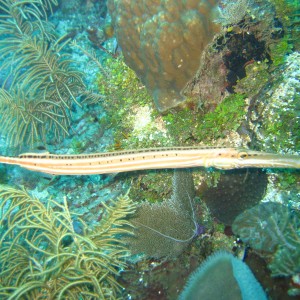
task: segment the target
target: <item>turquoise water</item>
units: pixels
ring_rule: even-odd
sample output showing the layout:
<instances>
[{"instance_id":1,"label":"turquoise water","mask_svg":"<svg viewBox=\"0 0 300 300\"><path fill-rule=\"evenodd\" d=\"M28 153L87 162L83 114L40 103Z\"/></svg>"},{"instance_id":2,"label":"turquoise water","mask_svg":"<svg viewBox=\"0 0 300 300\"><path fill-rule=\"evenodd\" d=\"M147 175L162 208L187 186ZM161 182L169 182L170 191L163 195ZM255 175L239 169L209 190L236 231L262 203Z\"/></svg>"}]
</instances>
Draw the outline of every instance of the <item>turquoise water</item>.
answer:
<instances>
[{"instance_id":1,"label":"turquoise water","mask_svg":"<svg viewBox=\"0 0 300 300\"><path fill-rule=\"evenodd\" d=\"M296 299L300 294L300 238L299 234L300 176L298 168L300 145L300 101L299 4L295 1L112 1L1 0L0 5L0 84L0 154L4 157L13 157L23 153L73 155L129 150L130 158L141 166L139 171L134 171L89 175L49 175L8 164L0 164L0 299L222 299ZM130 152L137 149L177 147L208 146L208 158L218 148L242 148L285 155L295 155L295 168L261 168L224 170L200 167L189 169L152 169L154 161L142 162ZM171 157L169 152L161 156L162 165ZM106 164L113 164L115 156L108 156ZM84 166L84 170L91 170L93 162ZM119 159L125 165L127 157Z\"/></svg>"}]
</instances>

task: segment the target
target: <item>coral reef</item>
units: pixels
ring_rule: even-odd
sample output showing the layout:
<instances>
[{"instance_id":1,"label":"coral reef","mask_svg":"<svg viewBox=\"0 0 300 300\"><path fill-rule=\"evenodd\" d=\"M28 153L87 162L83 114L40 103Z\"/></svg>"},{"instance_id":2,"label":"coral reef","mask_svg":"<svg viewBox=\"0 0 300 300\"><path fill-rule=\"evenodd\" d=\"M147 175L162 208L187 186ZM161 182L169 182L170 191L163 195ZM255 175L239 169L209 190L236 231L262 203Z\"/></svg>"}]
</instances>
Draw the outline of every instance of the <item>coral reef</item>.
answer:
<instances>
[{"instance_id":1,"label":"coral reef","mask_svg":"<svg viewBox=\"0 0 300 300\"><path fill-rule=\"evenodd\" d=\"M138 147L143 148L164 145L171 145L166 138L161 117L153 114L152 101L145 87L139 80L134 72L124 63L122 55L116 59L110 58L106 59L103 64L104 71L98 74L97 81L99 91L104 98L103 105L106 110L107 116L107 123L114 128L115 134L114 133L115 145L111 146L111 150L130 149Z\"/></svg>"},{"instance_id":2,"label":"coral reef","mask_svg":"<svg viewBox=\"0 0 300 300\"><path fill-rule=\"evenodd\" d=\"M218 105L214 111L209 113L205 114L203 121L195 128L196 131L195 136L202 141L206 141L210 139L216 139L225 137L231 131L235 132L240 126L244 118L247 105L246 101L244 96L240 94L234 94L227 97Z\"/></svg>"},{"instance_id":3,"label":"coral reef","mask_svg":"<svg viewBox=\"0 0 300 300\"><path fill-rule=\"evenodd\" d=\"M207 144L218 139L222 139L230 135L231 132L236 132L243 122L247 108L247 103L243 94L232 94L225 98L212 112L204 113L200 111L201 109L197 108L192 110L188 107L180 111L175 114L171 113L166 114L163 118L166 128L174 143L185 144L189 144L192 140L196 145L200 142Z\"/></svg>"},{"instance_id":4,"label":"coral reef","mask_svg":"<svg viewBox=\"0 0 300 300\"><path fill-rule=\"evenodd\" d=\"M155 171L147 172L141 172L138 176L134 176L131 180L130 197L134 200L141 202L142 201L146 201L152 203L161 202L170 198L172 194L172 177L174 172L171 168L170 170Z\"/></svg>"},{"instance_id":5,"label":"coral reef","mask_svg":"<svg viewBox=\"0 0 300 300\"><path fill-rule=\"evenodd\" d=\"M187 63L179 68L176 61L161 60L156 56L175 53L171 39L175 37L178 41L183 31L177 30L178 38L171 31L178 23L172 24L176 14L188 16L188 20L198 20L199 9L217 1L109 1L115 4L126 6L121 15L129 13L133 16L123 21L133 24L138 36L123 33L129 29L117 23L117 9L112 12L115 29L111 25L102 1L90 0L60 1L58 8L53 8L57 0L0 0L3 17L0 21L0 30L12 29L0 38L0 51L5 58L0 80L4 85L1 91L1 134L6 132L12 144L30 144L34 141L45 139L52 144L47 146L48 151L58 153L90 153L114 150L183 145L245 146L253 149L295 153L299 150L299 53L293 52L299 44L296 7L298 1L274 0L270 1L252 0L221 1L221 15L216 18L222 28L221 33L206 47L193 48L192 57L186 58L188 43L182 43L180 58L184 57ZM184 187L192 182L180 175L175 179L172 199L171 171L147 172L143 171L126 174L49 178L8 167L1 169L1 182L25 185L44 205L40 206L43 216L50 216L37 231L29 227L39 222L32 217L28 226L24 219L24 210L15 209L1 222L1 236L5 235L0 252L0 298L20 296L19 298L54 298L91 299L97 298L176 299L188 275L212 253L219 250L242 252L246 244L239 242L229 229L215 219L216 210L221 221L230 224L237 213L260 200L268 176L269 201L273 196L294 208L299 208L299 173L269 170L257 177L255 172L242 172L233 179L227 172L195 169L193 174L197 191L201 196L204 181L208 186L207 195L224 202L214 201L210 212L202 198L195 198L191 188ZM282 244L273 245L272 252L249 249L246 261L260 281L264 276L264 286L272 299L279 298L279 284L285 293L293 275L296 287L298 254ZM124 62L124 57L98 51L103 45L114 54L117 47L116 39L106 40L115 32L127 46L123 46L125 61L137 59L155 60L146 66L151 74L156 65L164 65L155 78L161 91L170 86L171 99L188 100L164 114L158 113L147 90L150 79L142 70L136 72L143 82ZM119 229L132 229L126 225L119 227L110 226L111 215L117 210L118 197L130 186L129 197L141 203L138 214L132 218L137 236L121 240L125 232L118 234ZM84 101L85 89L80 71L85 73L84 79L90 89L97 85L101 95L94 103ZM208 37L205 33L201 38L193 30L201 23L195 22L188 37L195 45ZM54 87L55 77L62 70L66 77L62 78L72 94L59 86ZM55 249L47 238L49 225L61 241ZM40 69L40 58L53 62L53 73ZM24 220L19 229L16 225L8 234L8 219ZM178 11L178 5L195 5L194 19L187 10ZM31 216L38 211L26 197L26 213ZM247 262L258 252L263 258L253 267ZM292 247L299 237L295 229L287 238ZM129 246L137 254L129 261L125 260ZM9 65L15 56L25 68L19 69L18 60L11 70ZM159 46L164 29L166 33L165 49ZM149 7L144 15L136 10L148 3ZM2 207L4 214L12 204L8 199ZM203 230L197 221L207 229L200 239L195 236ZM47 96L39 92L47 81ZM25 34L15 35L16 23ZM153 57L145 56L148 42ZM63 139L61 144L53 142L52 136ZM140 49L130 40L140 40ZM117 199L111 202L111 210L105 203L111 199ZM66 200L71 212L78 212L80 217L68 211ZM49 194L59 203L49 201ZM100 71L96 83L93 76ZM56 11L54 16L50 16L51 8ZM183 70L190 64L194 65L187 71ZM1 154L5 140L1 139ZM99 294L99 286L105 295ZM103 242L96 245L98 238ZM115 295L108 294L109 288ZM300 292L295 289L289 294ZM75 38L72 44L66 42ZM270 272L277 277L270 278ZM276 232L270 232L277 238Z\"/></svg>"},{"instance_id":6,"label":"coral reef","mask_svg":"<svg viewBox=\"0 0 300 300\"><path fill-rule=\"evenodd\" d=\"M245 211L236 218L232 226L232 229L235 234L239 235L242 240L247 243L256 250L268 252L274 254L273 258L269 266L272 276L291 276L300 272L300 234L299 230L300 226L299 219L299 212L290 210L288 207L278 203L267 202L257 205L250 209Z\"/></svg>"},{"instance_id":7,"label":"coral reef","mask_svg":"<svg viewBox=\"0 0 300 300\"><path fill-rule=\"evenodd\" d=\"M289 41L294 47L295 50L298 51L300 50L300 44L299 39L300 35L299 26L299 4L297 0L274 0L270 1L272 2L275 8L277 17L282 21L284 31L288 37Z\"/></svg>"},{"instance_id":8,"label":"coral reef","mask_svg":"<svg viewBox=\"0 0 300 300\"><path fill-rule=\"evenodd\" d=\"M179 300L200 299L208 300L211 299L221 299L228 300L232 299L249 300L255 299L266 300L267 297L261 286L252 273L248 266L240 260L236 258L231 254L227 252L219 252L213 254L191 275L183 292L179 295Z\"/></svg>"},{"instance_id":9,"label":"coral reef","mask_svg":"<svg viewBox=\"0 0 300 300\"><path fill-rule=\"evenodd\" d=\"M143 253L149 257L160 258L165 256L170 257L174 257L181 253L197 233L198 227L194 210L193 203L195 195L193 180L192 175L189 170L180 170L174 172L173 185L173 194L172 198L161 203L157 203L151 204L147 202L143 202L138 206L136 214L131 220L135 227L134 236L127 239L131 251L136 254Z\"/></svg>"},{"instance_id":10,"label":"coral reef","mask_svg":"<svg viewBox=\"0 0 300 300\"><path fill-rule=\"evenodd\" d=\"M213 110L227 95L227 93L234 93L234 87L237 81L245 77L245 67L255 61L263 61L269 58L269 45L278 43L283 34L280 28L280 21L274 20L275 14L274 6L269 1L241 0L236 1L220 1L219 7L220 15L216 20L222 24L221 33L215 38L213 43L206 50L200 66L195 77L190 81L184 90L184 94L188 95L194 98L197 105L209 111Z\"/></svg>"},{"instance_id":11,"label":"coral reef","mask_svg":"<svg viewBox=\"0 0 300 300\"><path fill-rule=\"evenodd\" d=\"M247 10L249 10L249 6L250 0L244 0L230 1L224 0L226 1L220 1L219 8L220 15L217 20L219 22L224 26L233 25L235 25L242 21L246 14L247 14Z\"/></svg>"},{"instance_id":12,"label":"coral reef","mask_svg":"<svg viewBox=\"0 0 300 300\"><path fill-rule=\"evenodd\" d=\"M276 74L277 82L269 89L259 92L259 97L264 97L264 103L257 103L257 109L251 114L252 127L256 133L254 137L263 149L277 151L288 151L288 149L296 151L300 149L300 138L298 133L300 129L299 110L299 79L300 53L295 52L286 57L286 62L281 70ZM261 112L259 116L257 112Z\"/></svg>"},{"instance_id":13,"label":"coral reef","mask_svg":"<svg viewBox=\"0 0 300 300\"><path fill-rule=\"evenodd\" d=\"M216 1L174 1L171 3L168 1L159 1L145 0L133 3L128 6L128 1L119 1L109 0L108 6L116 32L117 38L122 48L126 63L134 70L152 95L157 108L162 111L175 106L184 100L182 91L188 82L195 74L200 64L200 60L202 52L212 39L215 33L219 31L219 26L213 22L215 14L217 10Z\"/></svg>"},{"instance_id":14,"label":"coral reef","mask_svg":"<svg viewBox=\"0 0 300 300\"><path fill-rule=\"evenodd\" d=\"M294 52L283 59L285 62L280 64L277 68L270 73L270 68L266 62L252 64L246 67L247 77L240 80L235 88L236 92L243 92L249 96L249 111L246 118L247 128L252 144L259 148L267 151L286 152L292 152L300 149L300 141L298 133L300 129L300 124L298 116L299 106L299 75L300 53ZM279 58L282 59L283 55L282 53ZM275 63L278 58L274 57Z\"/></svg>"},{"instance_id":15,"label":"coral reef","mask_svg":"<svg viewBox=\"0 0 300 300\"><path fill-rule=\"evenodd\" d=\"M88 299L119 299L121 292L121 287L116 279L126 264L125 260L129 253L120 236L132 235L132 225L124 218L135 211L135 204L125 195L105 206L106 210L99 224L90 229L79 216L73 214L69 211L66 197L62 205L50 199L45 207L37 198L31 196L25 191L1 185L0 190L1 205L0 218L1 229L0 274L1 285L0 290L1 299L17 299L21 298L36 299Z\"/></svg>"},{"instance_id":16,"label":"coral reef","mask_svg":"<svg viewBox=\"0 0 300 300\"><path fill-rule=\"evenodd\" d=\"M47 10L51 10L52 5L57 5L57 1L15 1L3 0L0 7L3 14L0 23L0 53L3 58L2 68L9 73L0 91L1 130L6 134L11 145L20 147L24 144L32 145L38 141L46 142L46 132L51 133L57 139L63 138L68 132L70 121L71 104L78 104L77 97L85 92L85 86L82 80L82 74L75 69L72 61L68 55L62 51L65 45L56 38L52 25L46 21L47 15Z\"/></svg>"},{"instance_id":17,"label":"coral reef","mask_svg":"<svg viewBox=\"0 0 300 300\"><path fill-rule=\"evenodd\" d=\"M216 183L212 186L208 186L207 182L203 182L200 188L200 196L209 208L212 215L226 225L231 225L234 220L239 214L257 204L263 198L268 182L266 173L260 170L246 169L248 170L240 170L228 171L225 173L221 174Z\"/></svg>"}]
</instances>

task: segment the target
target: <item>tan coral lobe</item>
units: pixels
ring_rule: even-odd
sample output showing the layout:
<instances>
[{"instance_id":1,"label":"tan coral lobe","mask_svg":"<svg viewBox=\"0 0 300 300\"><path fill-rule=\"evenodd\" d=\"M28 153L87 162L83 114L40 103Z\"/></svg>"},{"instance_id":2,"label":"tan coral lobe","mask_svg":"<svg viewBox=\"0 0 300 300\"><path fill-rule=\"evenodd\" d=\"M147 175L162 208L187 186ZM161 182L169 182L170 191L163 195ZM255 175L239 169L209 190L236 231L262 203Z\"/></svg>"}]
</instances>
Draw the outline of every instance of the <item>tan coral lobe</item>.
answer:
<instances>
[{"instance_id":1,"label":"tan coral lobe","mask_svg":"<svg viewBox=\"0 0 300 300\"><path fill-rule=\"evenodd\" d=\"M118 41L122 48L126 63L134 70L152 95L155 103L157 107L160 111L164 111L181 103L184 99L182 91L198 70L202 53L205 48L211 41L215 33L219 31L219 27L213 22L217 1L200 1L192 0L188 1L176 0L172 1L164 0L159 1L155 0L142 0L134 3L134 5L125 0L118 1L114 0L108 0L108 7L112 17Z\"/></svg>"}]
</instances>

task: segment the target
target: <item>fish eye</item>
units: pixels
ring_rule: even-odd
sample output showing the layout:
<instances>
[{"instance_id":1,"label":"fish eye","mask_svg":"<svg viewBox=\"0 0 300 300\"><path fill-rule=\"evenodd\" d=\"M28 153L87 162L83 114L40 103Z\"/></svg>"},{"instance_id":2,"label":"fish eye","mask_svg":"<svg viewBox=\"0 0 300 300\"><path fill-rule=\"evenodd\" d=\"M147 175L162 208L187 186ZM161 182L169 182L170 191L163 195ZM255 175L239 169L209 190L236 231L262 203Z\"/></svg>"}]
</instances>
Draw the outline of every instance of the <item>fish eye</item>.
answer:
<instances>
[{"instance_id":1,"label":"fish eye","mask_svg":"<svg viewBox=\"0 0 300 300\"><path fill-rule=\"evenodd\" d=\"M240 159L244 159L248 157L248 153L246 152L239 152L238 155L239 160Z\"/></svg>"}]
</instances>

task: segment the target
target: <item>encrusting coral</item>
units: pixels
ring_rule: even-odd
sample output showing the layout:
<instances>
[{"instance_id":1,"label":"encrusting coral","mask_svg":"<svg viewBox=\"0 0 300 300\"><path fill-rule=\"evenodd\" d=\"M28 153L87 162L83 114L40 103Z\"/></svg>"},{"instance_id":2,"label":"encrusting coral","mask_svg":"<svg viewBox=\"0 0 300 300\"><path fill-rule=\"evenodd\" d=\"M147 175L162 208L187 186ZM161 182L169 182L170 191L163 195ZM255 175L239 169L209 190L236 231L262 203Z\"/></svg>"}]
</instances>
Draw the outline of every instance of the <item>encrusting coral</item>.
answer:
<instances>
[{"instance_id":1,"label":"encrusting coral","mask_svg":"<svg viewBox=\"0 0 300 300\"><path fill-rule=\"evenodd\" d=\"M110 0L108 3L108 8L112 16L113 24L115 28L118 41L122 48L126 63L134 70L150 92L151 92L157 107L160 111L164 111L171 107L175 106L184 100L184 96L181 93L187 83L195 74L200 64L200 60L203 50L211 41L215 33L219 31L220 26L213 22L215 13L217 9L216 1L172 1L172 3L164 0L160 1L144 0L136 2L128 3L128 1L118 1Z\"/></svg>"},{"instance_id":2,"label":"encrusting coral","mask_svg":"<svg viewBox=\"0 0 300 300\"><path fill-rule=\"evenodd\" d=\"M121 287L116 278L126 265L125 259L129 255L127 248L119 237L132 234L132 225L124 218L135 211L135 205L126 195L119 198L108 205L104 205L105 211L99 224L91 230L79 216L74 215L69 211L66 198L62 206L53 200L49 200L46 206L23 190L19 190L8 186L0 185L0 192L0 223L1 227L0 238L0 295L1 299L82 299L119 299Z\"/></svg>"}]
</instances>

